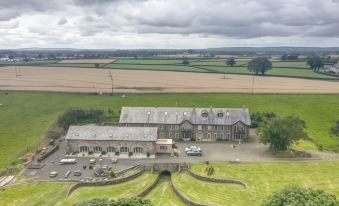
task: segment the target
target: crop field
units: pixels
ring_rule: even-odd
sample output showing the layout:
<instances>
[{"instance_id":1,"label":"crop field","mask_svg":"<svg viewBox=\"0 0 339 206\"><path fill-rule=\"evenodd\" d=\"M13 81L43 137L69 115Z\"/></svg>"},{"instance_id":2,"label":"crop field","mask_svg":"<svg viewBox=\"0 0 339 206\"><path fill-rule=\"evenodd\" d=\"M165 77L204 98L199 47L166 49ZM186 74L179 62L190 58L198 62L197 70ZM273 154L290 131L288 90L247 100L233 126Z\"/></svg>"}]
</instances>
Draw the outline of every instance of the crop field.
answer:
<instances>
[{"instance_id":1,"label":"crop field","mask_svg":"<svg viewBox=\"0 0 339 206\"><path fill-rule=\"evenodd\" d=\"M178 59L120 59L114 63L121 64L137 64L135 65L142 64L158 64L162 65L177 64L182 64L182 60Z\"/></svg>"},{"instance_id":2,"label":"crop field","mask_svg":"<svg viewBox=\"0 0 339 206\"><path fill-rule=\"evenodd\" d=\"M157 174L146 173L130 181L124 183L113 185L97 187L84 187L75 191L70 196L66 197L67 192L73 183L30 183L12 187L5 190L0 191L0 205L5 206L30 206L47 205L70 206L79 201L80 200L84 200L96 198L109 198L116 199L124 197L131 197L136 195L150 186L157 176Z\"/></svg>"},{"instance_id":3,"label":"crop field","mask_svg":"<svg viewBox=\"0 0 339 206\"><path fill-rule=\"evenodd\" d=\"M224 74L192 72L149 71L143 70L115 69L103 69L67 67L45 67L41 66L31 67L27 67L21 66L21 72L22 76L16 76L16 71L15 67L2 67L0 70L0 89L5 90L53 91L78 92L94 92L98 93L105 92L110 93L112 89L112 82L109 75L112 73L114 92L130 92L134 93L157 92L217 92L258 93L339 93L339 81L333 81L313 80L281 77L261 76L256 76L227 74L225 79ZM197 69L192 67L187 67L187 69ZM138 65L142 67L148 65ZM296 70L300 72L305 70ZM238 67L232 69L239 69Z\"/></svg>"},{"instance_id":4,"label":"crop field","mask_svg":"<svg viewBox=\"0 0 339 206\"><path fill-rule=\"evenodd\" d=\"M312 138L321 143L327 149L339 149L339 138L330 134L329 131L338 117L339 111L339 95L275 95L271 94L263 95L231 94L130 94L125 98L121 98L120 95L110 96L98 96L82 94L68 94L29 92L10 92L6 96L4 92L0 92L0 102L2 105L0 108L0 146L1 150L0 159L0 170L8 166L19 157L36 148L44 133L47 129L66 108L71 107L114 109L114 116L110 116L106 121L117 121L119 116L118 112L122 106L167 106L190 107L194 104L199 107L241 107L244 105L249 108L251 112L264 111L270 111L275 112L281 115L297 115L306 122L308 135Z\"/></svg>"},{"instance_id":5,"label":"crop field","mask_svg":"<svg viewBox=\"0 0 339 206\"><path fill-rule=\"evenodd\" d=\"M79 68L77 67L82 68L94 68L96 67L94 63L54 63L50 64L47 64L42 66L51 67L66 67Z\"/></svg>"},{"instance_id":6,"label":"crop field","mask_svg":"<svg viewBox=\"0 0 339 206\"><path fill-rule=\"evenodd\" d=\"M145 70L164 71L175 71L194 72L209 72L205 70L189 66L179 65L170 65L152 64L148 65L138 64L122 64L114 63L106 66L105 68L115 69L119 69L138 70Z\"/></svg>"},{"instance_id":7,"label":"crop field","mask_svg":"<svg viewBox=\"0 0 339 206\"><path fill-rule=\"evenodd\" d=\"M22 62L24 61L18 62L14 62L0 61L0 65L42 65L56 63L59 61L57 60L33 60L35 61Z\"/></svg>"},{"instance_id":8,"label":"crop field","mask_svg":"<svg viewBox=\"0 0 339 206\"><path fill-rule=\"evenodd\" d=\"M95 63L104 64L110 63L116 60L114 59L64 59L66 60L62 60L59 62L57 63L68 64L97 64Z\"/></svg>"}]
</instances>

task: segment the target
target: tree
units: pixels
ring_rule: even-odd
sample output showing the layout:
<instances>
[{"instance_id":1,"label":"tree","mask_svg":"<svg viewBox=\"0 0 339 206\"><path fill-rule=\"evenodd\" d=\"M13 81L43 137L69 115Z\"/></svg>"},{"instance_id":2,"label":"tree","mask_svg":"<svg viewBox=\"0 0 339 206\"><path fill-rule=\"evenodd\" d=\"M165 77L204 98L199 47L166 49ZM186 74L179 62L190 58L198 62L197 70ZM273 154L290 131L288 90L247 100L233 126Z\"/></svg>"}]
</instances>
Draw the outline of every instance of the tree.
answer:
<instances>
[{"instance_id":1,"label":"tree","mask_svg":"<svg viewBox=\"0 0 339 206\"><path fill-rule=\"evenodd\" d=\"M265 200L262 204L262 206L338 206L339 204L337 200L335 195L327 193L321 190L308 189L304 188L296 187L289 187L285 188L280 191L274 193Z\"/></svg>"},{"instance_id":2,"label":"tree","mask_svg":"<svg viewBox=\"0 0 339 206\"><path fill-rule=\"evenodd\" d=\"M336 135L337 136L339 136L339 120L337 120L334 127L331 128L332 133Z\"/></svg>"},{"instance_id":3,"label":"tree","mask_svg":"<svg viewBox=\"0 0 339 206\"><path fill-rule=\"evenodd\" d=\"M101 65L99 63L95 63L95 67L97 68Z\"/></svg>"},{"instance_id":4,"label":"tree","mask_svg":"<svg viewBox=\"0 0 339 206\"><path fill-rule=\"evenodd\" d=\"M273 112L258 112L251 114L251 127L254 128L258 128L259 126L260 125L272 120L272 119L277 117L277 115Z\"/></svg>"},{"instance_id":5,"label":"tree","mask_svg":"<svg viewBox=\"0 0 339 206\"><path fill-rule=\"evenodd\" d=\"M293 116L288 116L283 118L279 117L274 118L270 121L268 121L260 126L259 129L261 136L260 142L264 144L270 144L270 150L274 152L282 151L286 151L290 145L299 140L306 137L305 129L306 127L305 122L297 117Z\"/></svg>"},{"instance_id":6,"label":"tree","mask_svg":"<svg viewBox=\"0 0 339 206\"><path fill-rule=\"evenodd\" d=\"M309 65L312 70L319 70L319 69L324 67L324 64L322 60L319 56L313 55L311 57L310 55L307 59L307 65Z\"/></svg>"},{"instance_id":7,"label":"tree","mask_svg":"<svg viewBox=\"0 0 339 206\"><path fill-rule=\"evenodd\" d=\"M233 67L236 63L235 58L233 57L231 57L227 59L225 63L226 63L227 66L229 66Z\"/></svg>"},{"instance_id":8,"label":"tree","mask_svg":"<svg viewBox=\"0 0 339 206\"><path fill-rule=\"evenodd\" d=\"M146 200L136 197L132 197L134 198L123 198L116 201L115 200L103 199L94 199L81 202L74 204L74 206L152 206L152 204L150 200Z\"/></svg>"},{"instance_id":9,"label":"tree","mask_svg":"<svg viewBox=\"0 0 339 206\"><path fill-rule=\"evenodd\" d=\"M189 65L191 63L186 59L185 58L182 62L183 65Z\"/></svg>"},{"instance_id":10,"label":"tree","mask_svg":"<svg viewBox=\"0 0 339 206\"><path fill-rule=\"evenodd\" d=\"M251 60L248 64L248 69L250 72L254 72L257 76L260 72L263 76L268 70L272 69L272 63L267 59L269 58L263 57L258 57L256 58Z\"/></svg>"}]
</instances>

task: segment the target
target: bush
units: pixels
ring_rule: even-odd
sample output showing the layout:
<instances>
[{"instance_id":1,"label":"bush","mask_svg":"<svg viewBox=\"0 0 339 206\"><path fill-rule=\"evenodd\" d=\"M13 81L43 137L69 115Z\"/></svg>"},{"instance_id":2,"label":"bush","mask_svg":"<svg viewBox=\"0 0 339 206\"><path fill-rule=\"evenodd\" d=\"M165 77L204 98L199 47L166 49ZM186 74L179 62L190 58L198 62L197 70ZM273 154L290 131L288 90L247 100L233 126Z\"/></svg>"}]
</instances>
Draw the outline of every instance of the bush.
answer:
<instances>
[{"instance_id":1,"label":"bush","mask_svg":"<svg viewBox=\"0 0 339 206\"><path fill-rule=\"evenodd\" d=\"M252 113L251 116L251 128L257 128L261 125L260 124L266 123L264 122L270 121L276 117L278 116L273 112L255 112L257 113Z\"/></svg>"},{"instance_id":2,"label":"bush","mask_svg":"<svg viewBox=\"0 0 339 206\"><path fill-rule=\"evenodd\" d=\"M88 154L88 155L92 155L94 152L93 151L89 151Z\"/></svg>"},{"instance_id":3,"label":"bush","mask_svg":"<svg viewBox=\"0 0 339 206\"><path fill-rule=\"evenodd\" d=\"M54 125L54 126L49 127L45 134L45 138L46 137L49 139L53 139L55 140L61 137L65 132L63 129Z\"/></svg>"},{"instance_id":4,"label":"bush","mask_svg":"<svg viewBox=\"0 0 339 206\"><path fill-rule=\"evenodd\" d=\"M331 132L335 135L339 137L339 121L338 119L335 123L335 125L331 128Z\"/></svg>"},{"instance_id":5,"label":"bush","mask_svg":"<svg viewBox=\"0 0 339 206\"><path fill-rule=\"evenodd\" d=\"M150 200L145 200L138 197L135 197L131 198L123 198L116 201L115 200L103 199L95 199L84 201L74 204L74 206L152 206L152 204Z\"/></svg>"},{"instance_id":6,"label":"bush","mask_svg":"<svg viewBox=\"0 0 339 206\"><path fill-rule=\"evenodd\" d=\"M101 153L102 155L106 155L108 153L106 151L102 151Z\"/></svg>"},{"instance_id":7,"label":"bush","mask_svg":"<svg viewBox=\"0 0 339 206\"><path fill-rule=\"evenodd\" d=\"M129 152L128 155L130 158L133 154L133 152Z\"/></svg>"},{"instance_id":8,"label":"bush","mask_svg":"<svg viewBox=\"0 0 339 206\"><path fill-rule=\"evenodd\" d=\"M116 151L115 154L117 156L119 156L119 151Z\"/></svg>"},{"instance_id":9,"label":"bush","mask_svg":"<svg viewBox=\"0 0 339 206\"><path fill-rule=\"evenodd\" d=\"M109 173L109 176L112 178L116 176L116 174L112 169Z\"/></svg>"},{"instance_id":10,"label":"bush","mask_svg":"<svg viewBox=\"0 0 339 206\"><path fill-rule=\"evenodd\" d=\"M262 204L262 206L338 206L339 202L336 200L336 196L331 194L329 194L321 190L308 189L296 187L289 187L285 188L280 191L274 193L265 200Z\"/></svg>"},{"instance_id":11,"label":"bush","mask_svg":"<svg viewBox=\"0 0 339 206\"><path fill-rule=\"evenodd\" d=\"M149 158L151 154L149 153L151 152L147 152L146 154L148 159Z\"/></svg>"},{"instance_id":12,"label":"bush","mask_svg":"<svg viewBox=\"0 0 339 206\"><path fill-rule=\"evenodd\" d=\"M100 123L103 121L104 117L104 112L103 110L93 109L87 109L73 108L69 108L57 119L56 126L65 129L63 130L68 130L69 126L72 125L83 123Z\"/></svg>"}]
</instances>

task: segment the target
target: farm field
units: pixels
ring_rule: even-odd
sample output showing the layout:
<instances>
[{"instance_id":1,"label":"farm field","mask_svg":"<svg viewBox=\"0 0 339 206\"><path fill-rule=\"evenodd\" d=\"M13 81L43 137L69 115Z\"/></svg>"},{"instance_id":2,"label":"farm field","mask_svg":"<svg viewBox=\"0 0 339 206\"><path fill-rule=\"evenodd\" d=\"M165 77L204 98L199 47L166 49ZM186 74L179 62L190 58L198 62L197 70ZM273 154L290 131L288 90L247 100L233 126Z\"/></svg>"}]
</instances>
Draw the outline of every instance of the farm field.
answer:
<instances>
[{"instance_id":1,"label":"farm field","mask_svg":"<svg viewBox=\"0 0 339 206\"><path fill-rule=\"evenodd\" d=\"M312 138L319 142L327 149L339 149L339 138L329 134L329 130L338 118L339 110L339 95L284 95L264 94L260 95L234 94L128 94L126 98L121 98L121 95L109 96L98 96L82 94L66 94L34 92L10 92L6 96L4 92L0 92L0 102L2 105L0 108L0 147L2 151L0 155L0 170L8 166L12 162L16 163L17 158L34 149L42 139L43 134L47 129L66 108L71 107L113 109L115 115L108 117L107 121L117 121L119 117L118 111L124 106L167 106L190 107L194 104L199 107L241 107L244 105L249 108L251 112L264 111L270 111L275 112L281 115L297 115L306 122L308 135ZM299 149L303 146L308 144L300 144ZM318 112L313 112L316 107Z\"/></svg>"},{"instance_id":2,"label":"farm field","mask_svg":"<svg viewBox=\"0 0 339 206\"><path fill-rule=\"evenodd\" d=\"M119 64L158 64L162 65L175 64L182 64L182 60L180 59L120 59L114 63Z\"/></svg>"},{"instance_id":3,"label":"farm field","mask_svg":"<svg viewBox=\"0 0 339 206\"><path fill-rule=\"evenodd\" d=\"M57 60L32 60L34 61L22 62L24 61L18 62L10 62L0 61L0 65L42 65L56 63L59 61Z\"/></svg>"},{"instance_id":4,"label":"farm field","mask_svg":"<svg viewBox=\"0 0 339 206\"><path fill-rule=\"evenodd\" d=\"M22 65L21 70L22 76L17 77L15 71L15 67L2 67L0 70L0 89L5 90L53 91L76 92L93 92L100 93L105 92L110 93L112 89L112 82L110 76L111 72L114 80L113 86L115 92L143 93L148 92L186 92L218 92L259 93L339 93L339 81L328 81L266 76L255 76L253 85L253 76L247 75L243 75L227 74L225 79L223 74L208 73L186 72L155 71L135 70L115 69L111 71L107 69L81 68L71 67L23 67Z\"/></svg>"},{"instance_id":5,"label":"farm field","mask_svg":"<svg viewBox=\"0 0 339 206\"><path fill-rule=\"evenodd\" d=\"M333 172L339 169L339 162L334 161L328 162L291 163L246 163L238 164L216 163L208 165L214 167L215 171L212 177L237 179L245 182L250 187L246 189L236 185L229 185L205 182L198 180L186 174L173 174L174 183L180 191L190 198L200 203L209 203L209 205L220 205L241 206L253 205L254 206L259 206L265 197L275 191L281 189L285 186L289 186L296 185L306 187L310 187L314 189L322 189L339 197L339 173ZM206 175L205 172L206 164L192 164L191 166L193 171L202 175Z\"/></svg>"},{"instance_id":6,"label":"farm field","mask_svg":"<svg viewBox=\"0 0 339 206\"><path fill-rule=\"evenodd\" d=\"M114 59L65 59L60 61L57 63L62 63L62 64L66 63L67 65L67 63L72 64L97 64L95 63L104 64L110 63L116 60Z\"/></svg>"},{"instance_id":7,"label":"farm field","mask_svg":"<svg viewBox=\"0 0 339 206\"><path fill-rule=\"evenodd\" d=\"M272 64L273 67L283 67L300 68L305 68L309 69L309 65L307 65L305 61L273 61Z\"/></svg>"},{"instance_id":8,"label":"farm field","mask_svg":"<svg viewBox=\"0 0 339 206\"><path fill-rule=\"evenodd\" d=\"M122 64L114 63L106 66L105 68L116 69L120 69L139 70L145 70L164 71L174 71L193 72L209 72L205 70L189 66L177 65L171 65L151 64L147 65L139 64Z\"/></svg>"},{"instance_id":9,"label":"farm field","mask_svg":"<svg viewBox=\"0 0 339 206\"><path fill-rule=\"evenodd\" d=\"M83 68L81 67L90 68L94 68L96 67L94 63L54 63L50 64L42 65L45 67L70 67L79 68L77 67Z\"/></svg>"},{"instance_id":10,"label":"farm field","mask_svg":"<svg viewBox=\"0 0 339 206\"><path fill-rule=\"evenodd\" d=\"M135 196L152 184L158 174L145 173L140 176L130 181L123 183L114 185L95 187L87 187L81 188L75 191L70 196L66 197L67 192L73 183L58 183L54 182L46 183L30 183L24 184L0 191L0 205L5 206L20 206L51 205L70 206L79 201L96 198L110 198L117 199L123 197L130 197Z\"/></svg>"}]
</instances>

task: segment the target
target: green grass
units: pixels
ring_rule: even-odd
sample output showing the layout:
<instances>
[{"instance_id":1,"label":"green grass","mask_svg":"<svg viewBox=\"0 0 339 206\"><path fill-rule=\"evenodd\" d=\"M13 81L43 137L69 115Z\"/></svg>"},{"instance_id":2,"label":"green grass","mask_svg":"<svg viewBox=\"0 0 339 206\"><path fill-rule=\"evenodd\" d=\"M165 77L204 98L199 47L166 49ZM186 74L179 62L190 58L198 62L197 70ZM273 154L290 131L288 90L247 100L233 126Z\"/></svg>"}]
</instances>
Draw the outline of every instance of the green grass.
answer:
<instances>
[{"instance_id":1,"label":"green grass","mask_svg":"<svg viewBox=\"0 0 339 206\"><path fill-rule=\"evenodd\" d=\"M69 188L71 187L72 183L67 183L47 182L45 183L32 183L24 184L3 190L0 190L0 206L31 206L50 205L54 205L65 197Z\"/></svg>"},{"instance_id":2,"label":"green grass","mask_svg":"<svg viewBox=\"0 0 339 206\"><path fill-rule=\"evenodd\" d=\"M114 63L123 64L161 64L159 65L163 64L167 65L168 64L182 64L182 60L176 59L143 59L120 59Z\"/></svg>"},{"instance_id":3,"label":"green grass","mask_svg":"<svg viewBox=\"0 0 339 206\"><path fill-rule=\"evenodd\" d=\"M106 110L109 108L113 109L115 113L114 118L117 122L118 112L122 106L169 106L190 107L194 104L199 107L228 107L241 107L244 105L249 108L251 112L262 111L270 111L275 112L281 115L297 115L306 122L308 135L323 144L326 149L339 149L339 138L331 135L329 131L338 117L339 111L339 95L267 95L229 94L139 94L128 94L126 98L122 98L119 96L97 96L82 94L45 93L37 92L11 92L7 95L0 91L0 102L2 105L0 108L0 146L1 150L0 159L0 169L5 168L12 161L17 159L16 155L20 150L22 155L24 155L27 147L32 150L45 131L67 107L75 106L86 108L101 108Z\"/></svg>"},{"instance_id":4,"label":"green grass","mask_svg":"<svg viewBox=\"0 0 339 206\"><path fill-rule=\"evenodd\" d=\"M33 60L35 61L21 62L0 62L0 65L4 65L8 66L9 65L23 65L27 66L32 65L42 65L54 63L58 62L58 60Z\"/></svg>"},{"instance_id":5,"label":"green grass","mask_svg":"<svg viewBox=\"0 0 339 206\"><path fill-rule=\"evenodd\" d=\"M109 64L105 67L107 68L118 69L127 69L144 70L148 70L167 71L176 71L195 72L208 72L205 70L193 67L188 66L172 65L143 65L133 64L135 65L129 64L122 64L112 63L114 64Z\"/></svg>"},{"instance_id":6,"label":"green grass","mask_svg":"<svg viewBox=\"0 0 339 206\"><path fill-rule=\"evenodd\" d=\"M310 68L305 61L294 61L296 62L290 61L276 61L278 62L273 61L272 64L273 67L282 67L289 68L287 67L296 68L305 68L309 69Z\"/></svg>"},{"instance_id":7,"label":"green grass","mask_svg":"<svg viewBox=\"0 0 339 206\"><path fill-rule=\"evenodd\" d=\"M80 188L72 193L69 197L65 197L72 183L58 183L54 182L46 183L32 183L24 184L3 190L0 190L0 205L5 206L32 206L49 205L70 206L79 201L81 201L96 198L107 198L116 199L124 197L130 197L135 196L153 183L157 176L157 174L145 173L140 176L130 181L123 183L114 185L94 187L86 187Z\"/></svg>"},{"instance_id":8,"label":"green grass","mask_svg":"<svg viewBox=\"0 0 339 206\"><path fill-rule=\"evenodd\" d=\"M173 175L175 184L179 190L189 197L201 203L207 203L212 205L246 206L248 205L259 206L264 199L273 192L287 186L295 185L317 189L321 189L339 196L339 172L339 161L330 161L327 162L293 163L249 163L233 164L217 163L211 164L215 170L213 177L224 178L232 178L241 180L245 182L249 185L248 190L238 186L227 185L215 183L209 183L194 179L186 174L177 174ZM192 170L202 175L205 175L205 164L192 164Z\"/></svg>"},{"instance_id":9,"label":"green grass","mask_svg":"<svg viewBox=\"0 0 339 206\"><path fill-rule=\"evenodd\" d=\"M191 61L191 65L195 65L210 66L208 65L213 66L225 66L225 61L227 60L223 59L218 60L216 59L212 59L210 60L205 60L195 61ZM239 66L244 65L248 63L250 61L246 60L236 60L236 64L234 65Z\"/></svg>"},{"instance_id":10,"label":"green grass","mask_svg":"<svg viewBox=\"0 0 339 206\"><path fill-rule=\"evenodd\" d=\"M266 74L268 76L276 76L297 77L316 78L329 79L337 79L336 77L322 74L316 73L309 69L301 69L281 68L272 68L274 69L268 71ZM203 66L199 66L199 68L206 69L213 71L224 73L225 72L229 74L252 74L248 71L247 67L223 67Z\"/></svg>"},{"instance_id":11,"label":"green grass","mask_svg":"<svg viewBox=\"0 0 339 206\"><path fill-rule=\"evenodd\" d=\"M157 185L145 198L151 200L154 206L186 206L186 204L181 201L176 195L171 186L170 179L170 177L162 177L159 181Z\"/></svg>"},{"instance_id":12,"label":"green grass","mask_svg":"<svg viewBox=\"0 0 339 206\"><path fill-rule=\"evenodd\" d=\"M44 65L42 66L55 67L82 67L95 68L95 64L89 63L55 63L51 64Z\"/></svg>"}]
</instances>

